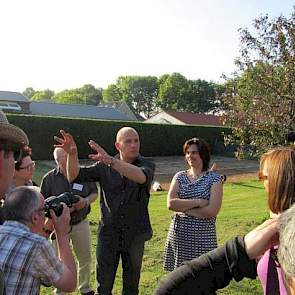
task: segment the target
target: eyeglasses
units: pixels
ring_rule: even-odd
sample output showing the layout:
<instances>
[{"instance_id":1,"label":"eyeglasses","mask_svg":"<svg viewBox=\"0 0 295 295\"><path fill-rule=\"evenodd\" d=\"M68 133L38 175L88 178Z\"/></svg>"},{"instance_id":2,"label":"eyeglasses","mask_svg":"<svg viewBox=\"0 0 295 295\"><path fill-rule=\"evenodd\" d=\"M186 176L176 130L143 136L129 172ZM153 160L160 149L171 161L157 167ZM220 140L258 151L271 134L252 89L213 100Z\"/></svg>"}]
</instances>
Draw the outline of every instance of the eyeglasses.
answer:
<instances>
[{"instance_id":1,"label":"eyeglasses","mask_svg":"<svg viewBox=\"0 0 295 295\"><path fill-rule=\"evenodd\" d=\"M25 169L29 171L30 170L32 170L35 166L35 161L32 161L31 163L23 167L19 167L19 170Z\"/></svg>"},{"instance_id":2,"label":"eyeglasses","mask_svg":"<svg viewBox=\"0 0 295 295\"><path fill-rule=\"evenodd\" d=\"M258 175L258 179L261 181L263 181L268 180L268 176L264 175L260 170L257 174Z\"/></svg>"}]
</instances>

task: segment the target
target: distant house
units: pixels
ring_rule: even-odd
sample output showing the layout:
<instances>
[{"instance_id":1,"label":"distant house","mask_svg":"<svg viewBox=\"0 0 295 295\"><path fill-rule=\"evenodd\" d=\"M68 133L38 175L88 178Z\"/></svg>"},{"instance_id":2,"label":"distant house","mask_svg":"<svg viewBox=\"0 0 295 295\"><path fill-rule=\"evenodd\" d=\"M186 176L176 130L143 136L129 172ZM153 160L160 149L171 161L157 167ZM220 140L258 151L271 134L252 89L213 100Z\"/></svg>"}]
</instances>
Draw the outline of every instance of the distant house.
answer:
<instances>
[{"instance_id":1,"label":"distant house","mask_svg":"<svg viewBox=\"0 0 295 295\"><path fill-rule=\"evenodd\" d=\"M103 103L97 106L92 105L74 104L60 104L49 101L31 101L23 95L21 93L8 91L0 91L0 108L5 112L14 112L28 114L51 116L76 117L109 120L136 121L139 120L125 102L111 102Z\"/></svg>"},{"instance_id":2,"label":"distant house","mask_svg":"<svg viewBox=\"0 0 295 295\"><path fill-rule=\"evenodd\" d=\"M61 104L49 102L43 102L45 101L38 102L32 101L30 105L30 113L36 115L56 116L67 117L74 117L87 118L107 120L115 120L130 121L134 121L125 114L116 109L112 107L106 107L90 105L76 104Z\"/></svg>"},{"instance_id":3,"label":"distant house","mask_svg":"<svg viewBox=\"0 0 295 295\"><path fill-rule=\"evenodd\" d=\"M102 107L111 107L116 109L120 111L124 114L130 119L128 120L134 120L136 121L140 119L133 113L133 112L129 107L125 101L116 101L114 102L100 102L99 106Z\"/></svg>"},{"instance_id":4,"label":"distant house","mask_svg":"<svg viewBox=\"0 0 295 295\"><path fill-rule=\"evenodd\" d=\"M0 109L7 112L28 113L30 112L29 108L30 102L25 96L20 93L16 92L6 91L0 91Z\"/></svg>"},{"instance_id":5,"label":"distant house","mask_svg":"<svg viewBox=\"0 0 295 295\"><path fill-rule=\"evenodd\" d=\"M223 126L221 117L219 116L208 114L196 114L188 112L167 111L163 111L143 122L148 123L170 124L183 125L197 125L218 126Z\"/></svg>"}]
</instances>

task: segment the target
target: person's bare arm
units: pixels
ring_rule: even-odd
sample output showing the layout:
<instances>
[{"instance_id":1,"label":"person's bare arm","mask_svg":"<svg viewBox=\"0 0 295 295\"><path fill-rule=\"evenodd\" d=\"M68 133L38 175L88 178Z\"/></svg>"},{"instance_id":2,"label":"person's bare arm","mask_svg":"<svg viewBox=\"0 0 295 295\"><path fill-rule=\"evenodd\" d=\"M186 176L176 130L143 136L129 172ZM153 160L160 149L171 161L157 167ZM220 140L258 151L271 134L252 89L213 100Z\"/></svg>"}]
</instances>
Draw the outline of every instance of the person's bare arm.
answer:
<instances>
[{"instance_id":1,"label":"person's bare arm","mask_svg":"<svg viewBox=\"0 0 295 295\"><path fill-rule=\"evenodd\" d=\"M277 245L279 242L279 237L277 223L277 217L267 220L266 220L266 221L245 235L244 239L246 251L250 259L254 259L259 257L264 254L265 251L273 246Z\"/></svg>"},{"instance_id":2,"label":"person's bare arm","mask_svg":"<svg viewBox=\"0 0 295 295\"><path fill-rule=\"evenodd\" d=\"M184 212L190 209L197 207L201 207L205 206L209 203L207 200L201 199L180 199L178 195L179 187L179 185L175 177L173 177L168 193L167 200L167 208L170 210L177 212Z\"/></svg>"},{"instance_id":3,"label":"person's bare arm","mask_svg":"<svg viewBox=\"0 0 295 295\"><path fill-rule=\"evenodd\" d=\"M185 213L192 216L201 218L205 218L216 217L220 210L222 202L223 192L223 187L221 182L217 182L212 185L210 192L210 199L208 205L205 206L200 208L195 208L187 210Z\"/></svg>"},{"instance_id":4,"label":"person's bare arm","mask_svg":"<svg viewBox=\"0 0 295 295\"><path fill-rule=\"evenodd\" d=\"M77 272L75 263L71 248L69 242L68 234L70 227L69 225L70 221L70 215L69 208L62 202L63 207L63 211L61 216L57 218L53 210L50 211L56 235L57 242L59 255L60 260L64 263L64 270L61 276L58 281L54 282L53 285L60 290L66 292L72 292L76 289L77 281Z\"/></svg>"},{"instance_id":5,"label":"person's bare arm","mask_svg":"<svg viewBox=\"0 0 295 295\"><path fill-rule=\"evenodd\" d=\"M60 137L55 136L54 139L59 143L53 146L55 147L59 147L64 149L68 156L67 157L67 178L69 182L73 182L77 177L79 173L80 167L79 163L77 146L73 137L70 133L65 132L64 130L60 130L61 137Z\"/></svg>"},{"instance_id":6,"label":"person's bare arm","mask_svg":"<svg viewBox=\"0 0 295 295\"><path fill-rule=\"evenodd\" d=\"M96 150L96 154L90 154L89 156L92 160L99 161L103 162L106 165L111 165L111 167L122 175L131 180L137 183L142 184L146 182L146 176L142 170L142 169L136 166L119 159L115 158L111 156L98 144L92 140L89 141L89 145L95 152Z\"/></svg>"}]
</instances>

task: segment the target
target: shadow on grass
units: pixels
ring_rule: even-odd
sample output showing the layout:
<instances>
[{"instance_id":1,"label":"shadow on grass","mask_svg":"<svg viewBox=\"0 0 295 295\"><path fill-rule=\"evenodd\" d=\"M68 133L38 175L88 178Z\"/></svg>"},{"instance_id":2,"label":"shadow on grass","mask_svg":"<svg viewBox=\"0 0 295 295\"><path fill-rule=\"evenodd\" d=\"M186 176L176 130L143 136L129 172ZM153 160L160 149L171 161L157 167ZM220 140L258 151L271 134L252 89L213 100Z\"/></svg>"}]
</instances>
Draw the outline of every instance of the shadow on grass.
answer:
<instances>
[{"instance_id":1,"label":"shadow on grass","mask_svg":"<svg viewBox=\"0 0 295 295\"><path fill-rule=\"evenodd\" d=\"M264 188L259 186L247 184L244 182L238 182L231 184L234 186L239 186L253 188L260 190L264 190Z\"/></svg>"}]
</instances>

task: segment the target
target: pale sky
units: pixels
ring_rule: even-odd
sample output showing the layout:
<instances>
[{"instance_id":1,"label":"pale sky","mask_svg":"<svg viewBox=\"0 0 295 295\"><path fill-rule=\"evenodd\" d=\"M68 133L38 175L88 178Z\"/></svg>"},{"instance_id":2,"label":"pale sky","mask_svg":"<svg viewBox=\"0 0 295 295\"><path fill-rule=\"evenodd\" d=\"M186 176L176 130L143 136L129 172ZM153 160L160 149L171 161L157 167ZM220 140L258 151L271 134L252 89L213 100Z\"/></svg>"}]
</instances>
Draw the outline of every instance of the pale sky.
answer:
<instances>
[{"instance_id":1,"label":"pale sky","mask_svg":"<svg viewBox=\"0 0 295 295\"><path fill-rule=\"evenodd\" d=\"M238 55L239 43L238 28L251 27L253 19L266 13L272 17L282 15L289 17L295 2L287 0L90 0L0 0L0 90L23 92L27 87L32 87L36 90L50 89L56 91L72 88L77 88L87 84L105 88L110 84L115 83L117 78L122 75L158 76L178 72L190 79L201 79L218 82L222 73L229 74L235 69L234 60Z\"/></svg>"}]
</instances>

